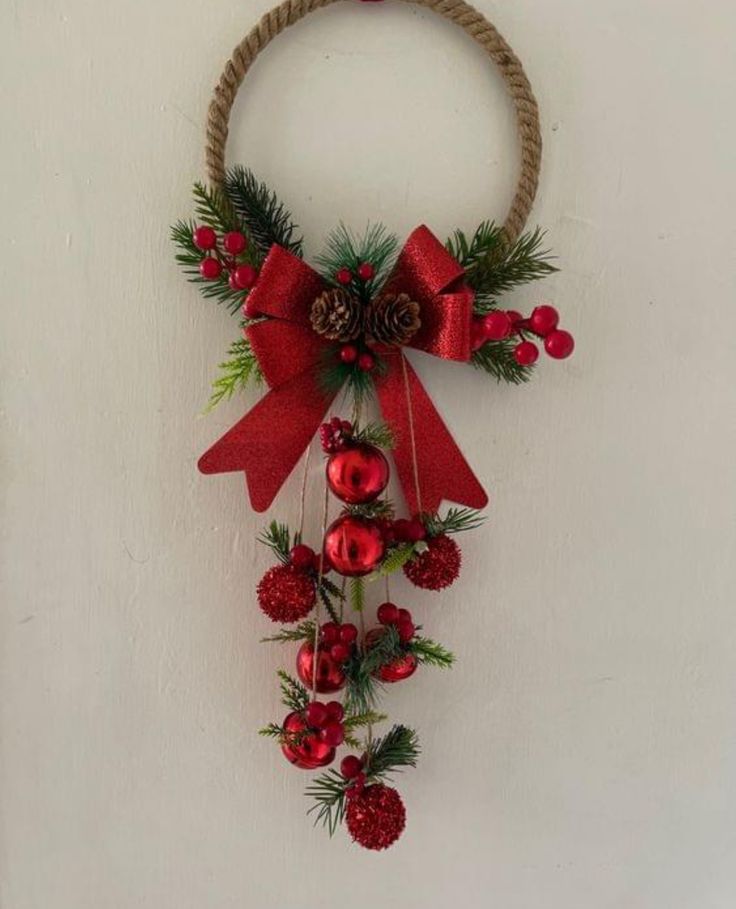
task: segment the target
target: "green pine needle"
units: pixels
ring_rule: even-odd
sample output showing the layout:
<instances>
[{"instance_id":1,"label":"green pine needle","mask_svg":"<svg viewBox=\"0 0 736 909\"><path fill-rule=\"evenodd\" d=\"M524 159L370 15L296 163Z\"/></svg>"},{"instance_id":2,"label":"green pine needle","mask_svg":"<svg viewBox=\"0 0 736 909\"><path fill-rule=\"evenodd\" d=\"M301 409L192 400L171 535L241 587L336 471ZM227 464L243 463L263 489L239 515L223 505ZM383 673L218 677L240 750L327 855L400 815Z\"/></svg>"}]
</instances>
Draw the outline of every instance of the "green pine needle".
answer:
<instances>
[{"instance_id":1,"label":"green pine needle","mask_svg":"<svg viewBox=\"0 0 736 909\"><path fill-rule=\"evenodd\" d=\"M306 708L309 702L309 694L306 688L299 682L283 670L279 670L277 674L280 680L280 686L282 697L282 704L291 711L296 712L300 712Z\"/></svg>"},{"instance_id":2,"label":"green pine needle","mask_svg":"<svg viewBox=\"0 0 736 909\"><path fill-rule=\"evenodd\" d=\"M469 508L459 508L451 507L442 518L438 513L432 514L424 513L421 518L429 536L434 537L443 534L453 534L476 529L482 525L486 519L485 515L475 509Z\"/></svg>"},{"instance_id":3,"label":"green pine needle","mask_svg":"<svg viewBox=\"0 0 736 909\"><path fill-rule=\"evenodd\" d=\"M369 576L368 580L372 580L392 574L400 569L411 559L415 552L415 548L414 544L406 544L395 547L389 550L376 572Z\"/></svg>"},{"instance_id":4,"label":"green pine needle","mask_svg":"<svg viewBox=\"0 0 736 909\"><path fill-rule=\"evenodd\" d=\"M308 811L308 815L316 812L315 821L315 826L320 823L327 827L331 837L344 818L346 803L345 793L349 783L337 770L328 770L313 779L305 791L307 798L314 799L315 803Z\"/></svg>"},{"instance_id":5,"label":"green pine needle","mask_svg":"<svg viewBox=\"0 0 736 909\"><path fill-rule=\"evenodd\" d=\"M429 639L416 635L406 648L417 657L419 663L434 666L440 668L448 668L452 666L455 660L455 656L449 651L441 645Z\"/></svg>"},{"instance_id":6,"label":"green pine needle","mask_svg":"<svg viewBox=\"0 0 736 909\"><path fill-rule=\"evenodd\" d=\"M290 551L292 547L291 536L288 525L280 523L276 521L272 521L266 529L258 536L258 541L272 549L280 561L285 564L289 563L290 555Z\"/></svg>"},{"instance_id":7,"label":"green pine needle","mask_svg":"<svg viewBox=\"0 0 736 909\"><path fill-rule=\"evenodd\" d=\"M353 440L358 443L369 444L382 449L392 449L395 444L394 434L388 424L381 422L370 422L353 434Z\"/></svg>"},{"instance_id":8,"label":"green pine needle","mask_svg":"<svg viewBox=\"0 0 736 909\"><path fill-rule=\"evenodd\" d=\"M314 621L308 620L298 624L295 628L282 628L277 634L262 638L260 642L277 642L281 643L290 642L300 642L306 640L313 640L315 632Z\"/></svg>"},{"instance_id":9,"label":"green pine needle","mask_svg":"<svg viewBox=\"0 0 736 909\"><path fill-rule=\"evenodd\" d=\"M224 400L229 400L236 392L245 391L251 379L257 383L262 382L262 374L256 357L247 338L241 338L231 344L228 350L228 359L218 365L222 373L212 384L212 393L205 412L209 412Z\"/></svg>"},{"instance_id":10,"label":"green pine needle","mask_svg":"<svg viewBox=\"0 0 736 909\"><path fill-rule=\"evenodd\" d=\"M357 612L362 612L365 605L365 583L363 577L354 577L350 579L349 588L349 598L352 609Z\"/></svg>"},{"instance_id":11,"label":"green pine needle","mask_svg":"<svg viewBox=\"0 0 736 909\"><path fill-rule=\"evenodd\" d=\"M282 738L284 734L284 728L274 723L270 723L258 731L258 735L269 737Z\"/></svg>"},{"instance_id":12,"label":"green pine needle","mask_svg":"<svg viewBox=\"0 0 736 909\"><path fill-rule=\"evenodd\" d=\"M290 213L276 195L265 183L258 181L251 171L241 166L237 166L228 170L225 177L225 189L230 205L245 226L248 237L257 248L261 255L265 255L273 244L278 244L298 256L302 256L302 239L297 233L297 228Z\"/></svg>"},{"instance_id":13,"label":"green pine needle","mask_svg":"<svg viewBox=\"0 0 736 909\"><path fill-rule=\"evenodd\" d=\"M518 364L513 355L514 348L518 343L518 339L511 338L500 341L487 342L472 354L471 362L473 366L493 376L496 380L518 385L528 381L534 372L534 366L525 366Z\"/></svg>"},{"instance_id":14,"label":"green pine needle","mask_svg":"<svg viewBox=\"0 0 736 909\"><path fill-rule=\"evenodd\" d=\"M373 288L380 286L383 282L394 263L398 249L398 242L396 237L388 232L382 224L369 225L361 236L357 236L342 223L329 234L324 250L315 260L327 282L335 283L335 275L341 268L347 268L355 275L359 266L364 263L372 264L374 271L374 277L367 282L355 277L351 286L353 290L365 304L369 301Z\"/></svg>"},{"instance_id":15,"label":"green pine needle","mask_svg":"<svg viewBox=\"0 0 736 909\"><path fill-rule=\"evenodd\" d=\"M367 777L382 779L406 766L415 767L420 751L418 739L415 731L402 725L395 725L384 737L373 740L368 747L366 755L365 772Z\"/></svg>"}]
</instances>

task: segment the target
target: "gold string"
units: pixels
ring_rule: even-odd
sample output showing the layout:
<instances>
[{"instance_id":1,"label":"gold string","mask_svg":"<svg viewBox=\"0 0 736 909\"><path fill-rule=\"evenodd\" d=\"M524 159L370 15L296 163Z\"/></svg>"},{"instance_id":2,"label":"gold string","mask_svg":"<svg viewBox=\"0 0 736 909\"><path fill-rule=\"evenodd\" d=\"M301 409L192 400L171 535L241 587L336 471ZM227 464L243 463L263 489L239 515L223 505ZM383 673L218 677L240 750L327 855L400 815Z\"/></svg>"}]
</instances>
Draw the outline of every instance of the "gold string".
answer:
<instances>
[{"instance_id":1,"label":"gold string","mask_svg":"<svg viewBox=\"0 0 736 909\"><path fill-rule=\"evenodd\" d=\"M419 479L416 443L412 402L406 359L403 353L400 353L407 403L412 459L413 475L418 509L419 515L423 512Z\"/></svg>"}]
</instances>

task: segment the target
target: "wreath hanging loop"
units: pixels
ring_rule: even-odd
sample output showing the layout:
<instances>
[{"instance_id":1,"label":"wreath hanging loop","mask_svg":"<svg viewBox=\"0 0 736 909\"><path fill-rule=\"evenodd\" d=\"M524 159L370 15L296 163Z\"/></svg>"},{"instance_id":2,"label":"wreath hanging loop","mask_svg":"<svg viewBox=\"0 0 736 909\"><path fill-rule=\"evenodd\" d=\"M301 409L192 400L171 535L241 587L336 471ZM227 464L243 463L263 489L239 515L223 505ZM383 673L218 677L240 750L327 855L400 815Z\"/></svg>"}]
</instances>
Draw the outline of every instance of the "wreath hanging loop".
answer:
<instances>
[{"instance_id":1,"label":"wreath hanging loop","mask_svg":"<svg viewBox=\"0 0 736 909\"><path fill-rule=\"evenodd\" d=\"M522 232L533 204L537 189L541 162L542 144L538 107L528 78L519 59L497 29L479 12L463 0L403 0L429 9L463 29L484 51L497 66L513 102L516 113L521 150L521 164L517 186L509 211L502 223L507 243L514 243ZM285 0L263 16L235 48L218 81L209 106L206 135L206 164L211 185L221 187L225 178L225 153L231 109L240 86L258 54L285 29L311 13L340 0Z\"/></svg>"}]
</instances>

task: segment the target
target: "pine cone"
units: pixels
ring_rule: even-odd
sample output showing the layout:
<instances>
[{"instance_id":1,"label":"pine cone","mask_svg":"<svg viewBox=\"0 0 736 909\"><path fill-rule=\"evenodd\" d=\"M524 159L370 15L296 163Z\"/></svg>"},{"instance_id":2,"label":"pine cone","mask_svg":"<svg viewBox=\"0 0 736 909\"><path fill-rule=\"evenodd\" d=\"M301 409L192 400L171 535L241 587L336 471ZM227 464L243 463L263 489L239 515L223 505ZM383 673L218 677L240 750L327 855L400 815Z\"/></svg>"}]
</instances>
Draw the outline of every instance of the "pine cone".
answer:
<instances>
[{"instance_id":1,"label":"pine cone","mask_svg":"<svg viewBox=\"0 0 736 909\"><path fill-rule=\"evenodd\" d=\"M348 341L353 340L359 336L363 327L363 309L360 301L346 290L339 288L333 288L325 291L315 299L311 309L310 318L313 329L319 334L329 340L338 341Z\"/></svg>"},{"instance_id":2,"label":"pine cone","mask_svg":"<svg viewBox=\"0 0 736 909\"><path fill-rule=\"evenodd\" d=\"M419 304L411 299L406 293L384 293L372 302L366 315L366 332L373 341L383 344L397 346L402 346L406 344L420 327Z\"/></svg>"}]
</instances>

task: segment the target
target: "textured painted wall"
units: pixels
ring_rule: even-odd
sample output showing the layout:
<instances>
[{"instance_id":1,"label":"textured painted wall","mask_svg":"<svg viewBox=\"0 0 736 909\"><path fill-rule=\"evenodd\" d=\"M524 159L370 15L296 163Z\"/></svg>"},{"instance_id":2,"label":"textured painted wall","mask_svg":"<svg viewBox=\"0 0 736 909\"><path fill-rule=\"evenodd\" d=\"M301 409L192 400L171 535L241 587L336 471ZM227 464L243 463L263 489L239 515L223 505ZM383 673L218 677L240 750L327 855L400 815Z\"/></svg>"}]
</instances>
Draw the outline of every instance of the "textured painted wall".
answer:
<instances>
[{"instance_id":1,"label":"textured painted wall","mask_svg":"<svg viewBox=\"0 0 736 909\"><path fill-rule=\"evenodd\" d=\"M269 628L253 604L253 584L269 563L237 477L202 478L195 459L245 408L243 399L200 419L215 366L236 330L231 318L184 284L172 262L167 225L189 211L189 185L201 175L202 127L210 88L232 46L267 6L244 2L7 0L0 40L3 78L2 285L2 685L0 797L0 902L4 909L226 909L335 909L339 906L536 909L726 909L736 902L734 479L733 126L726 95L733 82L734 5L723 0L555 0L481 3L524 60L540 101L546 145L536 221L546 227L564 270L552 280L510 298L521 309L544 297L558 304L579 342L575 358L561 365L545 362L528 388L495 387L479 375L434 361L416 361L423 377L493 498L489 524L467 539L463 581L436 601L405 589L403 599L461 659L451 675L426 672L391 694L391 711L421 729L425 751L420 769L401 780L410 816L406 836L391 853L375 857L310 829L300 777L253 731L280 713L272 677L282 654L256 642ZM294 209L313 253L332 224L383 220L401 235L422 219L441 235L506 211L516 167L513 117L498 78L466 36L429 14L389 3L342 5L298 25L259 61L235 110L232 155L271 182ZM296 483L290 482L273 515L294 520Z\"/></svg>"}]
</instances>

